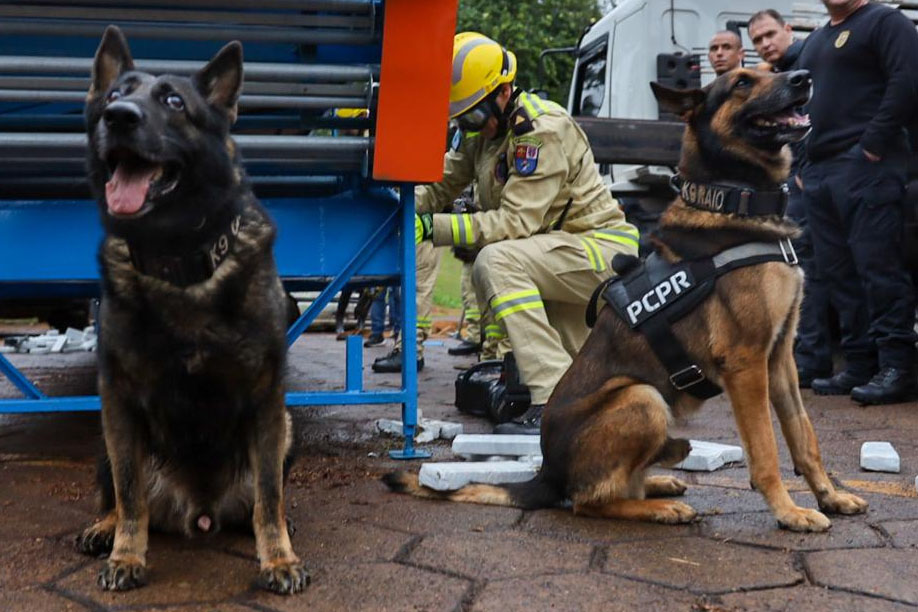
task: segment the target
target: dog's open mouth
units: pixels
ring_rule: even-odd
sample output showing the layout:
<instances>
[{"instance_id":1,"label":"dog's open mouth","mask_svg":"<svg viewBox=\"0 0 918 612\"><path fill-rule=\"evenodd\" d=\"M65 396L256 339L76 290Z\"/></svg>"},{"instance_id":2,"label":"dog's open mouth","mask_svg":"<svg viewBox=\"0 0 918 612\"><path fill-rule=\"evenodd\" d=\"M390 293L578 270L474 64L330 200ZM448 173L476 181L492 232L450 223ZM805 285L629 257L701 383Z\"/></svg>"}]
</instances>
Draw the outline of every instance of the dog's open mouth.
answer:
<instances>
[{"instance_id":1,"label":"dog's open mouth","mask_svg":"<svg viewBox=\"0 0 918 612\"><path fill-rule=\"evenodd\" d=\"M176 164L156 162L146 159L127 149L115 149L108 155L106 160L111 177L106 184L106 200L109 213L114 216L125 217L141 216L151 209L155 200L166 195L175 189L179 180L179 168Z\"/></svg>"},{"instance_id":2,"label":"dog's open mouth","mask_svg":"<svg viewBox=\"0 0 918 612\"><path fill-rule=\"evenodd\" d=\"M795 101L775 113L761 114L752 117L751 122L754 127L764 133L793 140L797 140L805 135L811 126L808 114L804 113L802 107L808 99L808 95L799 97Z\"/></svg>"}]
</instances>

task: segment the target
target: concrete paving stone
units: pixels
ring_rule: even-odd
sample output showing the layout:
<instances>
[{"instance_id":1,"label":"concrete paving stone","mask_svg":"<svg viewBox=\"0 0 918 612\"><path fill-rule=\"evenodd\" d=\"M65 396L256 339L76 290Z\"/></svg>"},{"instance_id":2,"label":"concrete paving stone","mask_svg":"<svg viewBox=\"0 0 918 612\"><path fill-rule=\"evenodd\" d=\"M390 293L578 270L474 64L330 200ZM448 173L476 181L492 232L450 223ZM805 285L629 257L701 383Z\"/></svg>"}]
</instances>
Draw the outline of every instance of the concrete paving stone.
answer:
<instances>
[{"instance_id":1,"label":"concrete paving stone","mask_svg":"<svg viewBox=\"0 0 918 612\"><path fill-rule=\"evenodd\" d=\"M645 542L635 542L611 545L608 549L603 570L619 576L636 578L675 588L683 588L698 593L720 593L755 588L775 587L793 585L803 580L802 574L795 569L791 555L696 537L691 537Z\"/></svg>"},{"instance_id":2,"label":"concrete paving stone","mask_svg":"<svg viewBox=\"0 0 918 612\"><path fill-rule=\"evenodd\" d=\"M304 562L309 570L336 564L349 563L356 564L389 561L415 536L408 534L352 520L342 520L335 519L318 522L305 522L297 523L297 529L292 539L292 544L295 552ZM253 536L246 535L231 539L225 549L256 559L255 540Z\"/></svg>"},{"instance_id":3,"label":"concrete paving stone","mask_svg":"<svg viewBox=\"0 0 918 612\"><path fill-rule=\"evenodd\" d=\"M87 473L79 465L76 469L68 462L50 461L46 464L0 463L0 514L4 518L0 523L0 538L37 537L46 537L74 531L84 526L94 518L93 486Z\"/></svg>"},{"instance_id":4,"label":"concrete paving stone","mask_svg":"<svg viewBox=\"0 0 918 612\"><path fill-rule=\"evenodd\" d=\"M246 605L220 601L222 602L217 602L202 604L182 605L161 607L163 606L130 608L131 612L253 612L253 608Z\"/></svg>"},{"instance_id":5,"label":"concrete paving stone","mask_svg":"<svg viewBox=\"0 0 918 612\"><path fill-rule=\"evenodd\" d=\"M881 523L880 526L891 536L894 546L901 548L918 548L918 520L910 521L893 521Z\"/></svg>"},{"instance_id":6,"label":"concrete paving stone","mask_svg":"<svg viewBox=\"0 0 918 612\"><path fill-rule=\"evenodd\" d=\"M470 483L499 484L524 482L532 479L538 471L538 466L531 462L509 461L486 461L482 462L427 462L422 465L419 472L419 483L439 491L456 490Z\"/></svg>"},{"instance_id":7,"label":"concrete paving stone","mask_svg":"<svg viewBox=\"0 0 918 612\"><path fill-rule=\"evenodd\" d=\"M743 490L752 490L748 470L744 467L719 470L715 473L705 473L701 472L688 475L683 472L668 472L690 483L731 488ZM782 481L789 492L800 491L809 491L808 485L802 478L794 476L792 470L781 470Z\"/></svg>"},{"instance_id":8,"label":"concrete paving stone","mask_svg":"<svg viewBox=\"0 0 918 612\"><path fill-rule=\"evenodd\" d=\"M317 569L312 575L312 583L303 593L286 597L259 591L246 601L282 612L301 612L305 610L312 612L373 612L401 610L456 610L471 584L465 580L395 563L380 563L331 566Z\"/></svg>"},{"instance_id":9,"label":"concrete paving stone","mask_svg":"<svg viewBox=\"0 0 918 612\"><path fill-rule=\"evenodd\" d=\"M490 581L474 600L471 609L475 611L530 612L563 610L572 612L602 610L642 610L658 612L673 611L683 612L690 610L694 597L685 593L612 576L592 573L584 575L560 575Z\"/></svg>"},{"instance_id":10,"label":"concrete paving stone","mask_svg":"<svg viewBox=\"0 0 918 612\"><path fill-rule=\"evenodd\" d=\"M829 531L821 533L800 533L781 529L771 511L724 516L710 517L702 523L701 534L719 541L732 541L758 545L784 550L822 550L840 548L865 548L882 546L883 542L880 536L860 518L828 515L833 524Z\"/></svg>"},{"instance_id":11,"label":"concrete paving stone","mask_svg":"<svg viewBox=\"0 0 918 612\"><path fill-rule=\"evenodd\" d=\"M12 590L0 589L0 610L15 612L27 611L36 612L84 612L88 609L82 604L70 600L59 594L34 587L33 589L20 589Z\"/></svg>"},{"instance_id":12,"label":"concrete paving stone","mask_svg":"<svg viewBox=\"0 0 918 612\"><path fill-rule=\"evenodd\" d=\"M727 464L743 461L744 454L741 446L729 445L714 442L690 439L691 450L688 456L682 461L674 465L673 469L688 471L713 471Z\"/></svg>"},{"instance_id":13,"label":"concrete paving stone","mask_svg":"<svg viewBox=\"0 0 918 612\"><path fill-rule=\"evenodd\" d=\"M410 553L408 560L413 563L473 578L493 580L515 577L528 577L546 574L584 571L588 568L593 547L587 544L568 542L561 543L555 540L524 533L512 533L492 534L471 533L463 534L426 536Z\"/></svg>"},{"instance_id":14,"label":"concrete paving stone","mask_svg":"<svg viewBox=\"0 0 918 612\"><path fill-rule=\"evenodd\" d=\"M453 439L452 446L453 452L460 455L501 455L518 456L536 454L541 454L540 436L518 435L472 434L463 434Z\"/></svg>"},{"instance_id":15,"label":"concrete paving stone","mask_svg":"<svg viewBox=\"0 0 918 612\"><path fill-rule=\"evenodd\" d=\"M740 513L765 512L768 508L762 496L755 491L721 487L694 485L689 485L684 495L674 498L691 506L703 517ZM708 519L703 519L703 523Z\"/></svg>"},{"instance_id":16,"label":"concrete paving stone","mask_svg":"<svg viewBox=\"0 0 918 612\"><path fill-rule=\"evenodd\" d=\"M147 557L149 584L141 589L114 593L102 591L97 585L97 575L105 561L99 560L55 583L56 587L93 601L102 606L179 605L228 600L247 592L255 582L258 574L257 562L219 551L208 549L204 541L190 541L178 537L155 535L151 536Z\"/></svg>"},{"instance_id":17,"label":"concrete paving stone","mask_svg":"<svg viewBox=\"0 0 918 612\"><path fill-rule=\"evenodd\" d=\"M22 589L29 587L37 587L86 562L89 558L76 554L69 538L56 539L37 537L24 538L0 540L0 591Z\"/></svg>"},{"instance_id":18,"label":"concrete paving stone","mask_svg":"<svg viewBox=\"0 0 918 612\"><path fill-rule=\"evenodd\" d=\"M646 522L591 518L576 516L568 509L537 510L528 515L522 527L527 531L559 539L598 543L611 543L635 541L641 541L690 536L698 533L697 524L679 525L665 525Z\"/></svg>"},{"instance_id":19,"label":"concrete paving stone","mask_svg":"<svg viewBox=\"0 0 918 612\"><path fill-rule=\"evenodd\" d=\"M365 517L363 521L394 529L419 534L465 532L481 532L508 529L519 521L522 514L521 510L514 508L420 499L394 493L387 493L392 498L390 502L377 508L371 515Z\"/></svg>"},{"instance_id":20,"label":"concrete paving stone","mask_svg":"<svg viewBox=\"0 0 918 612\"><path fill-rule=\"evenodd\" d=\"M873 471L896 473L900 472L900 458L893 445L886 441L868 441L862 443L860 451L860 465L862 469Z\"/></svg>"},{"instance_id":21,"label":"concrete paving stone","mask_svg":"<svg viewBox=\"0 0 918 612\"><path fill-rule=\"evenodd\" d=\"M742 593L727 594L718 597L716 601L728 610L759 612L793 612L816 611L849 612L904 612L915 609L908 605L816 587L799 586L791 589L773 589Z\"/></svg>"},{"instance_id":22,"label":"concrete paving stone","mask_svg":"<svg viewBox=\"0 0 918 612\"><path fill-rule=\"evenodd\" d=\"M812 552L805 555L805 564L814 583L825 586L874 595L912 604L918 606L918 581L915 577L918 573L918 550L910 549L885 549L878 549Z\"/></svg>"}]
</instances>

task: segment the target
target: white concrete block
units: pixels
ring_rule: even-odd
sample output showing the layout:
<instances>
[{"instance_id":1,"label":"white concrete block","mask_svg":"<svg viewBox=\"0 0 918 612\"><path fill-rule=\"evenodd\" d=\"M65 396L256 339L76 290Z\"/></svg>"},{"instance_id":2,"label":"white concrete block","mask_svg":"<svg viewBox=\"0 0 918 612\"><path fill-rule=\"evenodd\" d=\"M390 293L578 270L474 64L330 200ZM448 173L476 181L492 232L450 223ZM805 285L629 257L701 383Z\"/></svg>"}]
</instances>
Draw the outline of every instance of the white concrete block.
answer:
<instances>
[{"instance_id":1,"label":"white concrete block","mask_svg":"<svg viewBox=\"0 0 918 612\"><path fill-rule=\"evenodd\" d=\"M471 483L498 484L529 481L536 473L537 469L534 465L515 461L501 461L499 462L456 462L424 463L421 467L419 475L420 484L436 490L455 490Z\"/></svg>"},{"instance_id":2,"label":"white concrete block","mask_svg":"<svg viewBox=\"0 0 918 612\"><path fill-rule=\"evenodd\" d=\"M62 352L65 346L68 342L68 338L65 336L59 336L52 345L51 350L52 353L58 353Z\"/></svg>"},{"instance_id":3,"label":"white concrete block","mask_svg":"<svg viewBox=\"0 0 918 612\"><path fill-rule=\"evenodd\" d=\"M452 449L454 453L468 455L504 455L517 457L525 455L541 455L540 436L530 435L505 435L483 434L464 434L458 436L453 440Z\"/></svg>"},{"instance_id":4,"label":"white concrete block","mask_svg":"<svg viewBox=\"0 0 918 612\"><path fill-rule=\"evenodd\" d=\"M900 459L898 454L889 442L870 441L863 443L860 452L860 462L861 468L865 470L886 472L899 473L900 469Z\"/></svg>"},{"instance_id":5,"label":"white concrete block","mask_svg":"<svg viewBox=\"0 0 918 612\"><path fill-rule=\"evenodd\" d=\"M543 462L543 458L541 454L537 455L532 455L520 456L518 459L520 462L528 464L533 465L538 468L540 468Z\"/></svg>"},{"instance_id":6,"label":"white concrete block","mask_svg":"<svg viewBox=\"0 0 918 612\"><path fill-rule=\"evenodd\" d=\"M430 442L438 438L440 434L440 428L435 426L428 426L427 424L432 422L425 419L419 423L415 433L415 441L418 443L425 443ZM378 419L375 423L377 430L381 433L396 436L403 436L403 425L402 421L390 419Z\"/></svg>"},{"instance_id":7,"label":"white concrete block","mask_svg":"<svg viewBox=\"0 0 918 612\"><path fill-rule=\"evenodd\" d=\"M463 433L463 425L459 423L431 419L429 420L425 419L425 422L439 428L439 438L451 440Z\"/></svg>"},{"instance_id":8,"label":"white concrete block","mask_svg":"<svg viewBox=\"0 0 918 612\"><path fill-rule=\"evenodd\" d=\"M691 452L683 461L672 467L688 471L713 471L727 464L744 460L743 449L737 446L694 440L690 440Z\"/></svg>"},{"instance_id":9,"label":"white concrete block","mask_svg":"<svg viewBox=\"0 0 918 612\"><path fill-rule=\"evenodd\" d=\"M82 331L72 328L68 327L65 332L65 336L68 342L75 344L81 344L85 339L85 335Z\"/></svg>"}]
</instances>

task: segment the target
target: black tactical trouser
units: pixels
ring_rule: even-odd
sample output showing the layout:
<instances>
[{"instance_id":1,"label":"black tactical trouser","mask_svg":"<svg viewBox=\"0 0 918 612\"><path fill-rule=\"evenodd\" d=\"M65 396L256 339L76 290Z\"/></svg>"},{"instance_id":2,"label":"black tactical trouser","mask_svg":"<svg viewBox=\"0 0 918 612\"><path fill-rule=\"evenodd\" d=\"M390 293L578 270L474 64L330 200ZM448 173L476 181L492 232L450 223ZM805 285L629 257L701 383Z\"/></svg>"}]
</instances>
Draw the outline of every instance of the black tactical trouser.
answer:
<instances>
[{"instance_id":1,"label":"black tactical trouser","mask_svg":"<svg viewBox=\"0 0 918 612\"><path fill-rule=\"evenodd\" d=\"M875 163L867 160L860 144L830 159L808 164L802 170L804 205L813 240L818 272L824 276L828 285L832 304L838 313L841 332L841 345L850 370L867 375L879 367L913 368L915 364L915 292L903 260L903 211L906 180L904 156L893 156Z\"/></svg>"},{"instance_id":2,"label":"black tactical trouser","mask_svg":"<svg viewBox=\"0 0 918 612\"><path fill-rule=\"evenodd\" d=\"M798 369L805 369L818 376L829 374L832 370L832 349L828 323L830 304L829 288L825 278L819 274L816 264L810 227L807 222L802 192L791 177L789 184L789 196L786 216L801 227L801 235L792 242L805 276L803 295L794 351L795 358Z\"/></svg>"}]
</instances>

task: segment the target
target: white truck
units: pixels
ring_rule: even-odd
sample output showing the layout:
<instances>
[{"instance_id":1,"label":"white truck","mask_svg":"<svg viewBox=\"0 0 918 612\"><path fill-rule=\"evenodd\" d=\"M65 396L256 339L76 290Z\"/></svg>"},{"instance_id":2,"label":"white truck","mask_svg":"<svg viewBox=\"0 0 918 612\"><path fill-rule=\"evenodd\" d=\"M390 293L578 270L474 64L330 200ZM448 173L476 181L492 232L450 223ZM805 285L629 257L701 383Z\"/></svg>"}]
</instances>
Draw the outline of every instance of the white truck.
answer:
<instances>
[{"instance_id":1,"label":"white truck","mask_svg":"<svg viewBox=\"0 0 918 612\"><path fill-rule=\"evenodd\" d=\"M675 117L662 114L649 86L651 80L681 88L704 86L715 76L707 56L708 42L717 31L732 29L740 35L745 51L745 66L753 66L760 62L746 30L747 19L758 10L772 8L780 12L793 29L796 37L802 38L828 20L825 8L820 0L618 0L608 13L586 30L576 47L562 50L574 54L575 60L567 107L588 134L597 159L614 195L625 205L626 211L640 225L644 215L649 223L673 198L669 181L677 164L683 124ZM918 0L907 2L884 2L901 10L914 21L918 22ZM917 183L909 195L918 202Z\"/></svg>"}]
</instances>

